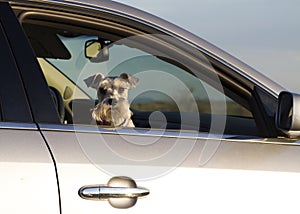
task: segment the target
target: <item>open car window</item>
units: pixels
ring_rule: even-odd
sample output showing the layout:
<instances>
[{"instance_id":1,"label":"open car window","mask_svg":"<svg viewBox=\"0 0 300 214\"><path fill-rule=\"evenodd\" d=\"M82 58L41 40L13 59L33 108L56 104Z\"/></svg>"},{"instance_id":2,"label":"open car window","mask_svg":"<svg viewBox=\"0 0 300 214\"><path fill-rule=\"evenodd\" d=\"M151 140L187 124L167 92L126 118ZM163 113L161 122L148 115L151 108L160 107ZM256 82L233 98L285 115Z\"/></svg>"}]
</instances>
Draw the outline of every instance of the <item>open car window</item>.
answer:
<instances>
[{"instance_id":1,"label":"open car window","mask_svg":"<svg viewBox=\"0 0 300 214\"><path fill-rule=\"evenodd\" d=\"M228 87L229 82L223 84L225 78L221 80L215 69L201 52L196 49L185 44L179 40L162 35L144 35L121 36L114 33L104 32L100 30L76 28L66 25L53 25L49 28L46 23L25 23L23 26L35 51L49 87L56 89L61 96L65 112L62 119L62 123L69 124L100 124L93 120L91 111L97 104L97 90L88 87L83 80L98 73L108 76L116 77L123 73L131 74L139 79L139 84L129 91L128 100L133 114L132 119L136 128L164 128L178 130L197 130L206 132L211 131L212 120L223 120L225 133L232 134L236 133L254 135L258 133L247 97L250 93L242 87ZM88 52L93 45L99 45L98 49Z\"/></svg>"}]
</instances>

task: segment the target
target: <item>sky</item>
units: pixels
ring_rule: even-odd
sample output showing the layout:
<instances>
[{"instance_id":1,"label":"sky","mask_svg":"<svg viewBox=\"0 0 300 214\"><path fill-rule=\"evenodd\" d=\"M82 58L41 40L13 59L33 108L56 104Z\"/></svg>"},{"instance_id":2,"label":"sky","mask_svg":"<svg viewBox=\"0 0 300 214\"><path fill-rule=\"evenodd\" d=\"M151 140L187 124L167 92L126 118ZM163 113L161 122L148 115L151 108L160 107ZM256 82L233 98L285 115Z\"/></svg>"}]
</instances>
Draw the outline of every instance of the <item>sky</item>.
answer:
<instances>
[{"instance_id":1,"label":"sky","mask_svg":"<svg viewBox=\"0 0 300 214\"><path fill-rule=\"evenodd\" d=\"M289 90L300 93L300 6L300 1L296 0L224 0L123 0L115 0L143 10L149 12L173 23L197 35L233 55Z\"/></svg>"}]
</instances>

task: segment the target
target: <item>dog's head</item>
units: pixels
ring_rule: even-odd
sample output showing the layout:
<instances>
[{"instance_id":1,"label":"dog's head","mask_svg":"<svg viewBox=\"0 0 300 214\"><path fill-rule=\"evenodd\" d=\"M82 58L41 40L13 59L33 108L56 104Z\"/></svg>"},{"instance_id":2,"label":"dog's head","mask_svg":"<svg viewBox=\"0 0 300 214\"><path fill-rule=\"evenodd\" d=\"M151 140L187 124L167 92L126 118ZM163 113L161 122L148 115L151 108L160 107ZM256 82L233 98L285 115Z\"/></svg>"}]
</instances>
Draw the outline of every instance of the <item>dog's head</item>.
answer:
<instances>
[{"instance_id":1,"label":"dog's head","mask_svg":"<svg viewBox=\"0 0 300 214\"><path fill-rule=\"evenodd\" d=\"M97 90L97 95L99 102L93 111L92 115L95 120L109 124L113 123L114 127L126 120L130 119L131 115L131 111L129 110L128 95L128 90L135 87L138 83L139 79L126 73L123 73L119 76L109 76L105 77L102 73L98 73L92 76L91 76L84 80L87 86L93 88Z\"/></svg>"}]
</instances>

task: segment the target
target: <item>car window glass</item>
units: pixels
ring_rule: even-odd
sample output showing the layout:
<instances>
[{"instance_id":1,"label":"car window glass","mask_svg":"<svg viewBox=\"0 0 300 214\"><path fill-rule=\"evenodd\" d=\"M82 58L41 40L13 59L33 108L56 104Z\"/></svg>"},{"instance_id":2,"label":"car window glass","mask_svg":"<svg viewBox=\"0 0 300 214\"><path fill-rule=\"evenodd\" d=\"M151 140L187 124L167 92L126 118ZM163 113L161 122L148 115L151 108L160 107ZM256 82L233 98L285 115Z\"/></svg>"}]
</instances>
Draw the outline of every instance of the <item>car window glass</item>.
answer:
<instances>
[{"instance_id":1,"label":"car window glass","mask_svg":"<svg viewBox=\"0 0 300 214\"><path fill-rule=\"evenodd\" d=\"M221 102L224 95L219 92L214 88L178 67L162 60L141 50L131 48L125 45L115 45L109 48L110 60L100 63L94 63L85 57L83 48L86 41L92 39L98 39L94 36L81 36L74 38L59 37L71 53L72 57L67 60L62 60L50 58L45 58L48 62L57 68L57 70L67 77L91 97L96 98L96 90L87 87L83 80L84 78L97 72L100 72L105 75L115 76L120 75L123 71L133 75L138 74L142 82L136 90L131 91L129 98L135 110L151 110L174 111L178 110L177 104L172 101L172 97L176 96L182 98L182 104L187 110L190 103L186 102L186 94L181 94L185 91L183 87L188 87L193 97L196 101L200 112L205 113L210 113L210 102ZM230 115L250 117L252 113L225 95L227 103L227 113ZM209 90L214 96L214 100L209 100L206 90ZM177 78L185 84L182 85L178 84ZM146 92L139 93L143 90Z\"/></svg>"},{"instance_id":2,"label":"car window glass","mask_svg":"<svg viewBox=\"0 0 300 214\"><path fill-rule=\"evenodd\" d=\"M147 51L147 47L143 49L141 40L137 43L120 40L116 41L110 41L108 36L104 37L89 35L84 35L77 33L60 33L62 30L52 31L56 43L59 39L61 49L52 55L42 54L37 54L39 62L49 85L50 86L58 89L63 99L66 111L64 123L93 124L97 124L91 117L91 111L97 104L97 90L87 86L84 80L93 75L100 73L106 76L116 77L123 73L126 73L138 78L139 82L137 86L129 91L128 99L133 113L133 121L136 127L147 128L159 128L164 127L174 129L181 129L184 118L190 118L199 117L209 118L206 124L207 128L202 130L207 131L210 125L211 115L221 115L247 119L251 120L252 125L254 122L251 111L217 89L210 83L189 71L179 60L173 58L167 54L163 56L156 54L152 51ZM104 59L90 58L86 56L86 44L90 41L101 41L101 45L107 48L109 55ZM160 112L160 117L157 119L151 124L150 116L156 115L152 112ZM234 122L234 126L238 126L238 122ZM189 125L183 129L191 129ZM163 126L159 124L162 120ZM180 63L173 63L177 60ZM100 52L104 50L100 48Z\"/></svg>"}]
</instances>

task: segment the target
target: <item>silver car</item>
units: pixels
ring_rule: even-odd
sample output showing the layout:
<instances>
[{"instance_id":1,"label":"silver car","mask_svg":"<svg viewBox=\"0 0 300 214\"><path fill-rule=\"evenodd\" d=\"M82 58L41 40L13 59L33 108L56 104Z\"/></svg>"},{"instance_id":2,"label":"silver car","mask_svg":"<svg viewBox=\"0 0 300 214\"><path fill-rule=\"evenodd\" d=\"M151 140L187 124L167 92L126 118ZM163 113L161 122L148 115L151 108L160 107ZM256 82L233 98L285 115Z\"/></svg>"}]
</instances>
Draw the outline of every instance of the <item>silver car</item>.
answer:
<instances>
[{"instance_id":1,"label":"silver car","mask_svg":"<svg viewBox=\"0 0 300 214\"><path fill-rule=\"evenodd\" d=\"M23 1L0 1L0 64L1 68L0 89L0 178L1 200L0 213L61 213L65 214L84 213L240 213L299 213L300 148L299 144L300 128L300 95L291 93L247 65L198 37L166 21L147 13L113 1L84 0L80 1L39 0ZM139 84L129 91L128 99L135 128L116 128L101 124L92 118L92 110L98 102L96 90L87 87L84 80L97 72L105 76L118 76L124 72L139 79Z\"/></svg>"}]
</instances>

